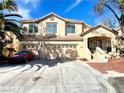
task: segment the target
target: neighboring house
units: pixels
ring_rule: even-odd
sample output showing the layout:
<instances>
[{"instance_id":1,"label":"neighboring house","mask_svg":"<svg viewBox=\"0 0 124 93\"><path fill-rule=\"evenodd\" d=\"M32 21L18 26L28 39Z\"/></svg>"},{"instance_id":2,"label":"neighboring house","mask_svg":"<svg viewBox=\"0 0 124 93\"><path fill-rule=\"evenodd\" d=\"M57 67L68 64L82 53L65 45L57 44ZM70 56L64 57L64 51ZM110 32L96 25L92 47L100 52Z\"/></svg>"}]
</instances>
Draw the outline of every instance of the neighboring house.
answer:
<instances>
[{"instance_id":1,"label":"neighboring house","mask_svg":"<svg viewBox=\"0 0 124 93\"><path fill-rule=\"evenodd\" d=\"M25 37L25 40L22 42L21 47L23 49L27 49L32 50L34 49L39 51L42 48L44 52L43 55L45 57L52 58L53 55L55 57L54 53L55 54L56 52L56 56L63 55L64 57L77 58L85 58L89 60L92 58L92 54L96 53L100 55L102 55L108 51L108 47L110 47L112 49L108 52L116 52L116 47L115 49L116 41L116 35L117 33L111 29L101 24L100 24L95 27L93 27L81 21L64 18L57 15L53 13L51 13L38 19L26 20L22 20L24 29L25 27L25 32L23 33Z\"/></svg>"}]
</instances>

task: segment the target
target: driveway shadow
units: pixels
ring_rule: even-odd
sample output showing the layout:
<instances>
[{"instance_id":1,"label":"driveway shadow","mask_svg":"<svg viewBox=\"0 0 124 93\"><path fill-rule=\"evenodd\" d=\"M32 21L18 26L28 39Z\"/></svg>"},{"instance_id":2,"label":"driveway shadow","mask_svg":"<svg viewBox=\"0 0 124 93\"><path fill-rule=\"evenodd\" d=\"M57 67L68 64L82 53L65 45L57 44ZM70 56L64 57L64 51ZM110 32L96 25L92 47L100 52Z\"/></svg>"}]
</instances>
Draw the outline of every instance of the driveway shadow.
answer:
<instances>
[{"instance_id":1,"label":"driveway shadow","mask_svg":"<svg viewBox=\"0 0 124 93\"><path fill-rule=\"evenodd\" d=\"M37 67L40 63L42 66L48 65L47 66L51 67L55 66L59 63L63 63L73 61L72 59L63 59L65 60L59 59L51 59L53 60L49 59L41 59L39 60L34 60L30 61L25 64L25 63L20 64L16 63L18 64L15 63L11 64L9 63L0 65L0 68L12 67L19 66L23 66L27 65L27 64L32 66L33 68L33 65L37 65Z\"/></svg>"},{"instance_id":2,"label":"driveway shadow","mask_svg":"<svg viewBox=\"0 0 124 93\"><path fill-rule=\"evenodd\" d=\"M42 59L40 60L36 60L28 62L27 64L33 65L40 64L44 66L45 65L49 66L50 67L56 66L58 63L63 63L73 61L73 60L68 59L64 60L58 59L51 59L53 60L49 59Z\"/></svg>"}]
</instances>

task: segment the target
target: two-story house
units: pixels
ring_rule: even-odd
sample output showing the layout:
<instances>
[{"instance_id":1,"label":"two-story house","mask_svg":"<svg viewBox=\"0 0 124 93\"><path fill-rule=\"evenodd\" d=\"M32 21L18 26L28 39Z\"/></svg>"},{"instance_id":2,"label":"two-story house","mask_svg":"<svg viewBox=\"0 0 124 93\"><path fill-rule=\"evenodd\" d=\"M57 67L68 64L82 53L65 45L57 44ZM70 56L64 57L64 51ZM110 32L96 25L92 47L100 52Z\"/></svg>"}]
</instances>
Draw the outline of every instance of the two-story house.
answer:
<instances>
[{"instance_id":1,"label":"two-story house","mask_svg":"<svg viewBox=\"0 0 124 93\"><path fill-rule=\"evenodd\" d=\"M112 31L112 29L100 24L95 27L93 27L81 21L70 19L64 18L56 14L52 13L49 14L37 19L25 20L21 21L23 22L23 26L25 30L24 34L25 38L26 39L22 42L21 47L23 49L27 49L31 50L34 49L38 51L41 47L44 52L44 57L46 57L48 56L49 58L56 55L56 57L60 55L64 55L66 57L75 58L83 58L90 59L92 58L92 54L94 51L98 53L99 54L107 51L107 47L110 46L112 50L111 51L111 52L115 52L115 45L116 41L115 40L116 36L116 32Z\"/></svg>"}]
</instances>

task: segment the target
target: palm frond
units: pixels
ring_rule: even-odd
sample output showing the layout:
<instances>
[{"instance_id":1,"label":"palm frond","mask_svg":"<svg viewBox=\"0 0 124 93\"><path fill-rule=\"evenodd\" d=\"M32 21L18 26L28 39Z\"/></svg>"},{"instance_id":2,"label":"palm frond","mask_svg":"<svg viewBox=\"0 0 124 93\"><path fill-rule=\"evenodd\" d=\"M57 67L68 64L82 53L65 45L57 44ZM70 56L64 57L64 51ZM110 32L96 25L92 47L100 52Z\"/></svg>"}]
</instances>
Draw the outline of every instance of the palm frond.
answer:
<instances>
[{"instance_id":1,"label":"palm frond","mask_svg":"<svg viewBox=\"0 0 124 93\"><path fill-rule=\"evenodd\" d=\"M0 32L0 37L2 37L2 39L5 39L6 36L5 36L4 32Z\"/></svg>"},{"instance_id":2,"label":"palm frond","mask_svg":"<svg viewBox=\"0 0 124 93\"><path fill-rule=\"evenodd\" d=\"M6 7L6 3L5 0L2 0L1 7L2 5L2 8Z\"/></svg>"},{"instance_id":3,"label":"palm frond","mask_svg":"<svg viewBox=\"0 0 124 93\"><path fill-rule=\"evenodd\" d=\"M0 10L7 9L10 11L17 11L18 10L16 2L13 0L3 0L0 4Z\"/></svg>"},{"instance_id":4,"label":"palm frond","mask_svg":"<svg viewBox=\"0 0 124 93\"><path fill-rule=\"evenodd\" d=\"M12 10L13 11L17 11L18 10L16 2L13 0L7 0L6 3L6 8Z\"/></svg>"},{"instance_id":5,"label":"palm frond","mask_svg":"<svg viewBox=\"0 0 124 93\"><path fill-rule=\"evenodd\" d=\"M22 18L22 16L18 14L6 14L5 17L17 17Z\"/></svg>"},{"instance_id":6,"label":"palm frond","mask_svg":"<svg viewBox=\"0 0 124 93\"><path fill-rule=\"evenodd\" d=\"M23 31L23 28L22 28L17 24L14 22L5 22L5 26L4 30L7 31L9 31L16 35L19 40L23 39L21 32L22 29Z\"/></svg>"},{"instance_id":7,"label":"palm frond","mask_svg":"<svg viewBox=\"0 0 124 93\"><path fill-rule=\"evenodd\" d=\"M21 24L21 22L17 20L13 19L5 19L6 22L17 22L17 24Z\"/></svg>"}]
</instances>

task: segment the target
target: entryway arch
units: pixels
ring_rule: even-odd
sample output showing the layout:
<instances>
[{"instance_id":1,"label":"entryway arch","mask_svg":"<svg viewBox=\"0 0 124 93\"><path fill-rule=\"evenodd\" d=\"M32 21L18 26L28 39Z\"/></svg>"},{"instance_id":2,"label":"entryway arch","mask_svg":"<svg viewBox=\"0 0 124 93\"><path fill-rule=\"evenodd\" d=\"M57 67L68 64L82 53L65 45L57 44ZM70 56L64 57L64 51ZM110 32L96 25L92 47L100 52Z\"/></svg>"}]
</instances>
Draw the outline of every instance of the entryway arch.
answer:
<instances>
[{"instance_id":1,"label":"entryway arch","mask_svg":"<svg viewBox=\"0 0 124 93\"><path fill-rule=\"evenodd\" d=\"M88 46L89 50L93 53L95 51L96 47L99 47L106 52L107 52L109 46L110 48L111 46L111 38L107 37L97 36L93 37L89 37L88 40ZM109 52L111 52L110 50Z\"/></svg>"}]
</instances>

